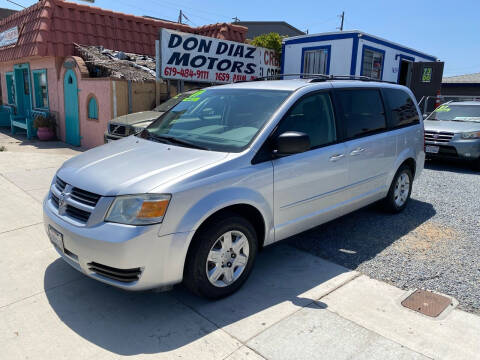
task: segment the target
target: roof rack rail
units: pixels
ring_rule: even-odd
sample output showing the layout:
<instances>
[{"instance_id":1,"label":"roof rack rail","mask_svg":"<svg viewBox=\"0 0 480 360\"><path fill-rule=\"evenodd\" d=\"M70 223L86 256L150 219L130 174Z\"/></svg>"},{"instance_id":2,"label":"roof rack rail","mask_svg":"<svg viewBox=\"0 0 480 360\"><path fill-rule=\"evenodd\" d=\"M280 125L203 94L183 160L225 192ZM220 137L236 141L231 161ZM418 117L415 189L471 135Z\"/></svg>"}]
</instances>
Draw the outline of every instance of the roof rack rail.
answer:
<instances>
[{"instance_id":1,"label":"roof rack rail","mask_svg":"<svg viewBox=\"0 0 480 360\"><path fill-rule=\"evenodd\" d=\"M328 78L314 78L309 81L312 82L317 82L331 80L350 80L365 81L369 81L380 82L384 83L397 84L394 82L383 80L376 79L369 77L365 76L349 75L328 75Z\"/></svg>"},{"instance_id":2,"label":"roof rack rail","mask_svg":"<svg viewBox=\"0 0 480 360\"><path fill-rule=\"evenodd\" d=\"M320 82L334 80L346 80L369 81L381 82L385 83L396 84L395 82L380 80L365 76L347 75L333 75L321 74L299 73L288 73L284 74L278 73L280 74L269 75L255 78L255 79L243 81L238 81L235 83L244 82L257 81L274 80L286 76L296 76L302 79L310 79L310 82Z\"/></svg>"}]
</instances>

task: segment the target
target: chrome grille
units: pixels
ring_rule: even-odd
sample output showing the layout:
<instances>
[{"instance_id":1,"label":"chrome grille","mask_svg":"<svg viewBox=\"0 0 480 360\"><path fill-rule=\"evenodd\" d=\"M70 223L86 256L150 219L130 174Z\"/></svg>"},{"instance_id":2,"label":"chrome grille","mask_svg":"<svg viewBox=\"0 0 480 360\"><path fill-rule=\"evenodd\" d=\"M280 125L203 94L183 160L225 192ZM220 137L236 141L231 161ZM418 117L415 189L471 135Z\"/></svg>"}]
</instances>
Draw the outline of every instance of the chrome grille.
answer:
<instances>
[{"instance_id":1,"label":"chrome grille","mask_svg":"<svg viewBox=\"0 0 480 360\"><path fill-rule=\"evenodd\" d=\"M51 202L54 208L58 210L59 215L63 216L67 216L81 223L87 223L101 196L97 194L78 188L74 187L57 177L51 188Z\"/></svg>"},{"instance_id":2,"label":"chrome grille","mask_svg":"<svg viewBox=\"0 0 480 360\"><path fill-rule=\"evenodd\" d=\"M100 195L99 195L74 187L71 192L71 197L75 200L81 203L83 203L87 205L95 207L95 206L100 198Z\"/></svg>"},{"instance_id":3,"label":"chrome grille","mask_svg":"<svg viewBox=\"0 0 480 360\"><path fill-rule=\"evenodd\" d=\"M454 133L450 132L443 132L429 131L425 131L425 141L428 142L443 143L447 143L454 137Z\"/></svg>"},{"instance_id":4,"label":"chrome grille","mask_svg":"<svg viewBox=\"0 0 480 360\"><path fill-rule=\"evenodd\" d=\"M65 189L66 185L66 183L64 181L57 177L55 183L56 186L59 191L61 192Z\"/></svg>"},{"instance_id":5,"label":"chrome grille","mask_svg":"<svg viewBox=\"0 0 480 360\"><path fill-rule=\"evenodd\" d=\"M91 213L77 208L70 205L67 205L66 209L66 213L70 216L82 222L87 222L89 218Z\"/></svg>"}]
</instances>

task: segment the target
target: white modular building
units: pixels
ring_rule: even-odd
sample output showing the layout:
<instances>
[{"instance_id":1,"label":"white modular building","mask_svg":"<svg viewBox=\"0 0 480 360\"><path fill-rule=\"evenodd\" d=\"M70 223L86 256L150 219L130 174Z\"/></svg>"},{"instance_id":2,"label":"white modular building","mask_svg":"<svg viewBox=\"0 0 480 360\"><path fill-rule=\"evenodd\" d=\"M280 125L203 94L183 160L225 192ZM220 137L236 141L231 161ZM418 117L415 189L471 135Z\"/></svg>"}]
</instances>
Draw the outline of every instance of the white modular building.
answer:
<instances>
[{"instance_id":1,"label":"white modular building","mask_svg":"<svg viewBox=\"0 0 480 360\"><path fill-rule=\"evenodd\" d=\"M419 69L424 80L428 80L428 76L432 77L432 63L437 61L436 57L381 38L355 30L297 36L283 39L282 52L281 72L285 74L296 74L301 73L339 75L365 76L375 79L393 82L409 86L411 85L414 63L425 63L425 69Z\"/></svg>"}]
</instances>

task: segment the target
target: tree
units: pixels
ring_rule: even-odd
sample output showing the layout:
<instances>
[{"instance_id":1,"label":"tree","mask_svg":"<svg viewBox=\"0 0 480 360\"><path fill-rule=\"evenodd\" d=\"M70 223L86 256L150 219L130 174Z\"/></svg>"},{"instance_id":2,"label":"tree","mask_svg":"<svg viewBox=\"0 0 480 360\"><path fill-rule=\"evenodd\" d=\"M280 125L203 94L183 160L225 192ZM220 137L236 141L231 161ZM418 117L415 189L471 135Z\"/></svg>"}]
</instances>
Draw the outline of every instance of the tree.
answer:
<instances>
[{"instance_id":1,"label":"tree","mask_svg":"<svg viewBox=\"0 0 480 360\"><path fill-rule=\"evenodd\" d=\"M271 33L259 35L252 40L251 44L255 46L262 47L274 50L277 54L279 56L281 55L282 45L282 41L283 37L277 33L271 32Z\"/></svg>"}]
</instances>

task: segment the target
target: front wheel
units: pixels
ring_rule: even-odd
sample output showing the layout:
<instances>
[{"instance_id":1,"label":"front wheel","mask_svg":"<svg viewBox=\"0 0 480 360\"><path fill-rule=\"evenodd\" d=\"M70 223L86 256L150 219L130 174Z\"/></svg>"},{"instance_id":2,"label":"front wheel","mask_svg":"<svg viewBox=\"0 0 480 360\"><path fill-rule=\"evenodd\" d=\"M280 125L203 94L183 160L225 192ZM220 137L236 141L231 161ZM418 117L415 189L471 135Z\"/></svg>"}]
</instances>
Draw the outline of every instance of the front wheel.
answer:
<instances>
[{"instance_id":1,"label":"front wheel","mask_svg":"<svg viewBox=\"0 0 480 360\"><path fill-rule=\"evenodd\" d=\"M209 222L195 237L187 257L187 261L184 273L184 283L187 288L198 295L213 299L221 298L229 295L239 289L248 277L251 271L257 251L257 239L255 229L246 219L234 214L227 214Z\"/></svg>"},{"instance_id":2,"label":"front wheel","mask_svg":"<svg viewBox=\"0 0 480 360\"><path fill-rule=\"evenodd\" d=\"M406 206L410 197L412 189L413 180L413 176L411 171L409 167L404 164L397 172L394 177L387 196L384 200L383 204L385 209L386 210L392 213L397 213L402 211Z\"/></svg>"}]
</instances>

